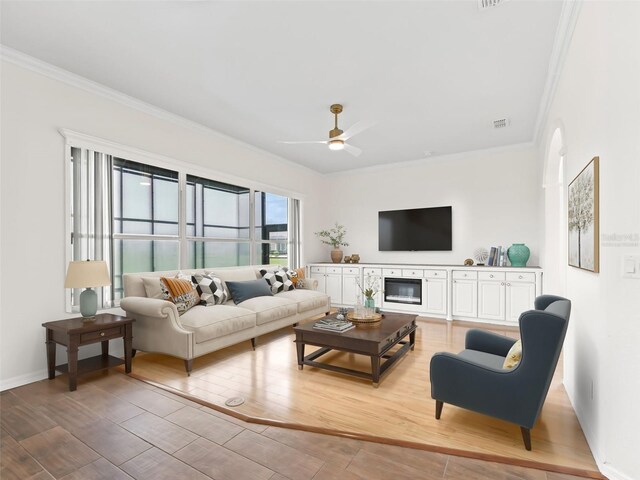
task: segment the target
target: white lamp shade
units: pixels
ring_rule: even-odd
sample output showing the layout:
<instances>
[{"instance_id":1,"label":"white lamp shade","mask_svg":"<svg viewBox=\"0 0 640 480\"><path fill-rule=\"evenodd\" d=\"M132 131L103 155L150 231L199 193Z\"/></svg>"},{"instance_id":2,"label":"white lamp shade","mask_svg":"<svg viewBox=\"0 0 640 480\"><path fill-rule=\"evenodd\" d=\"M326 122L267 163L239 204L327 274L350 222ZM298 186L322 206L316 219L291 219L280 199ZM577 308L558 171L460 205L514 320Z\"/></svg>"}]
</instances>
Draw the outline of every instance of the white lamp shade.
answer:
<instances>
[{"instance_id":1,"label":"white lamp shade","mask_svg":"<svg viewBox=\"0 0 640 480\"><path fill-rule=\"evenodd\" d=\"M111 281L106 262L102 261L88 261L73 261L69 263L65 283L65 288L89 288L110 285Z\"/></svg>"}]
</instances>

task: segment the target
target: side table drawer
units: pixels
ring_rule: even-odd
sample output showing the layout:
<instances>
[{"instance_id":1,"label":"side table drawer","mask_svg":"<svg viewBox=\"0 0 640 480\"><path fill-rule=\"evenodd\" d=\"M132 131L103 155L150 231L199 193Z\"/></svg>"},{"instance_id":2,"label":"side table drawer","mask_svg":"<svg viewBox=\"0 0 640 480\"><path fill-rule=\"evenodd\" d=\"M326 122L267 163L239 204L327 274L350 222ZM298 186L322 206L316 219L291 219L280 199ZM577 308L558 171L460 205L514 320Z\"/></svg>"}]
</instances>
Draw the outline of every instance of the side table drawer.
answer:
<instances>
[{"instance_id":1,"label":"side table drawer","mask_svg":"<svg viewBox=\"0 0 640 480\"><path fill-rule=\"evenodd\" d=\"M84 333L80 335L80 343L82 344L111 339L112 338L117 338L123 336L123 332L120 326L115 328L103 329L105 330Z\"/></svg>"}]
</instances>

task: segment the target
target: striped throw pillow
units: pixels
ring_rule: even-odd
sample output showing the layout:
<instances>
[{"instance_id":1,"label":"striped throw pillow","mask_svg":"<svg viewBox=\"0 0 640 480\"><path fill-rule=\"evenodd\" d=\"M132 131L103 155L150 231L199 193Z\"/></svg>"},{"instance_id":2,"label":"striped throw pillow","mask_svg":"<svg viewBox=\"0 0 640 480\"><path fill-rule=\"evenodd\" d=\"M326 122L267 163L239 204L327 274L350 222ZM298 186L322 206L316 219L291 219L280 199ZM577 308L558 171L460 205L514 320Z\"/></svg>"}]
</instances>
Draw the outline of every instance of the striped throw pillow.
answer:
<instances>
[{"instance_id":1,"label":"striped throw pillow","mask_svg":"<svg viewBox=\"0 0 640 480\"><path fill-rule=\"evenodd\" d=\"M166 277L161 277L160 281L165 299L175 304L179 314L181 315L200 302L200 297L190 280Z\"/></svg>"}]
</instances>

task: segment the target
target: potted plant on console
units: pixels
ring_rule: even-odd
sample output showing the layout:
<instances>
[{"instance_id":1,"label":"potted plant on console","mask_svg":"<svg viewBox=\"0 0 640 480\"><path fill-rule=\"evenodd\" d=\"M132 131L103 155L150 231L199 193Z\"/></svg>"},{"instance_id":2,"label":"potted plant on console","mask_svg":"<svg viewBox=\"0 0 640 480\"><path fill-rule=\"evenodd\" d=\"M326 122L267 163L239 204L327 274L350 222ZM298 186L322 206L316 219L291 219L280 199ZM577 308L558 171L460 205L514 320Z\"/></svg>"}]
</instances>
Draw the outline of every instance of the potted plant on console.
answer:
<instances>
[{"instance_id":1,"label":"potted plant on console","mask_svg":"<svg viewBox=\"0 0 640 480\"><path fill-rule=\"evenodd\" d=\"M346 232L345 227L336 222L335 227L328 230L319 231L314 233L321 238L322 243L332 246L331 257L333 263L341 263L343 256L343 252L340 247L349 245L344 239Z\"/></svg>"}]
</instances>

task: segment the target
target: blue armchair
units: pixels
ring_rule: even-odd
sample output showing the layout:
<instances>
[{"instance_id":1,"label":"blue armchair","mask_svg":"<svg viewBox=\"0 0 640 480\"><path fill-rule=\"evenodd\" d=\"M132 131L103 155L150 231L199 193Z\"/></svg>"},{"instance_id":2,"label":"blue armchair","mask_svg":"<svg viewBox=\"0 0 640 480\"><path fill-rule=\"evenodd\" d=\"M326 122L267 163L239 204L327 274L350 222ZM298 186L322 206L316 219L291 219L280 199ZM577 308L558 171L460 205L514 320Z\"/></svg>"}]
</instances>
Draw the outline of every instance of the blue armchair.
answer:
<instances>
[{"instance_id":1,"label":"blue armchair","mask_svg":"<svg viewBox=\"0 0 640 480\"><path fill-rule=\"evenodd\" d=\"M482 330L471 330L467 332L464 350L458 354L436 353L430 362L431 394L436 403L436 419L440 419L444 402L520 425L526 450L531 450L530 430L538 418L547 394L561 351L567 328L571 307L570 300L558 296L542 295L535 299L535 309L522 313L519 319L522 348L522 359L514 369L502 369L503 361L516 340Z\"/></svg>"}]
</instances>

